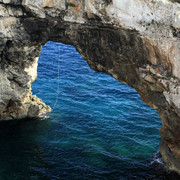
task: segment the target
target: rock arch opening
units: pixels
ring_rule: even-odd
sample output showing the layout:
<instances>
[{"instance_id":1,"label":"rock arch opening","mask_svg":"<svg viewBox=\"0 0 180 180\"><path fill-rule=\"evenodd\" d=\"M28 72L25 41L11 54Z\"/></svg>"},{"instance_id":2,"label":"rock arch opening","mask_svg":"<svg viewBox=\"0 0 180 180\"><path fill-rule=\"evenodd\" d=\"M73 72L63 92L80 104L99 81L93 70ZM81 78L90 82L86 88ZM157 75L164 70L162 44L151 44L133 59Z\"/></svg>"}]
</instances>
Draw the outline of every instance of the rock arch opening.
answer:
<instances>
[{"instance_id":1,"label":"rock arch opening","mask_svg":"<svg viewBox=\"0 0 180 180\"><path fill-rule=\"evenodd\" d=\"M158 129L162 126L159 118L157 112L142 102L138 93L133 89L127 85L122 84L110 76L103 73L96 72L90 69L87 64L75 49L74 47L60 43L49 42L42 48L42 52L39 60L38 75L39 76L32 85L32 89L35 94L52 107L56 101L56 97L58 69L57 63L58 59L58 48L60 48L60 89L59 102L54 110L51 114L51 119L58 122L64 121L65 126L69 126L73 138L81 139L83 136L91 141L89 144L91 150L93 144L99 148L105 148L107 152L112 154L112 156L116 154L122 161L127 158L136 160L139 167L140 167L140 160L145 161L151 158L154 153L157 152L160 138L159 136ZM98 153L98 149L94 148L94 154ZM151 122L149 119L151 116ZM101 145L97 143L102 143Z\"/></svg>"}]
</instances>

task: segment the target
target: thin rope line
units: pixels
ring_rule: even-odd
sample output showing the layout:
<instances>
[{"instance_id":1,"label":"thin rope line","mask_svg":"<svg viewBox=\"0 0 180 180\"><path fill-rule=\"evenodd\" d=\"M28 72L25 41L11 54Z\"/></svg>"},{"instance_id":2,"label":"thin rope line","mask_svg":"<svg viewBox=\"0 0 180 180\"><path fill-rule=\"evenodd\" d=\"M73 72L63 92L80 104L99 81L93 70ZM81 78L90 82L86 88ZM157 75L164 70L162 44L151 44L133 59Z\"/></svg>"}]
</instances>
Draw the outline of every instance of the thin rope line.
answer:
<instances>
[{"instance_id":1,"label":"thin rope line","mask_svg":"<svg viewBox=\"0 0 180 180\"><path fill-rule=\"evenodd\" d=\"M0 90L0 102L2 98L2 81L0 76L0 81L1 85ZM1 77L1 72L0 75Z\"/></svg>"},{"instance_id":2,"label":"thin rope line","mask_svg":"<svg viewBox=\"0 0 180 180\"><path fill-rule=\"evenodd\" d=\"M57 59L58 65L58 72L57 85L57 91L56 94L57 92L56 96L56 100L52 109L52 111L53 111L57 104L59 98L60 88L60 45L58 48L58 61Z\"/></svg>"},{"instance_id":3,"label":"thin rope line","mask_svg":"<svg viewBox=\"0 0 180 180\"><path fill-rule=\"evenodd\" d=\"M0 73L0 81L1 85L0 92L0 101L3 101L3 86L2 73Z\"/></svg>"},{"instance_id":4,"label":"thin rope line","mask_svg":"<svg viewBox=\"0 0 180 180\"><path fill-rule=\"evenodd\" d=\"M0 91L0 102L3 102L3 83L2 76L2 72L0 72L0 84L1 82ZM2 116L0 114L0 118L2 121Z\"/></svg>"}]
</instances>

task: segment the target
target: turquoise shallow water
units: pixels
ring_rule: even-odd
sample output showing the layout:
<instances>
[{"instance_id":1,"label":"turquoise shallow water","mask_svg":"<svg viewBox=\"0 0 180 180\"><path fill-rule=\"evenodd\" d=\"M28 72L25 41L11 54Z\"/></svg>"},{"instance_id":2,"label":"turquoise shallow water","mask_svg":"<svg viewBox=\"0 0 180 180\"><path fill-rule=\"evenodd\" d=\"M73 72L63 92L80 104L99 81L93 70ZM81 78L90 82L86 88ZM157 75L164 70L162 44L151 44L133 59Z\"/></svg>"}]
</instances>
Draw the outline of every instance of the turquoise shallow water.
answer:
<instances>
[{"instance_id":1,"label":"turquoise shallow water","mask_svg":"<svg viewBox=\"0 0 180 180\"><path fill-rule=\"evenodd\" d=\"M158 116L157 112L152 109L141 101L139 96L135 90L126 85L122 84L111 77L105 74L92 71L87 64L76 51L74 47L58 43L49 42L43 47L38 66L38 79L32 84L33 93L42 98L44 102L53 107L56 101L57 95L58 73L58 56L60 56L60 72L59 89L60 93L58 98L58 102L49 117L42 120L36 120L15 124L0 124L0 179L20 180L33 179L43 180L50 179L150 179L172 179L180 178L175 174L169 173L165 171L157 153L160 139L158 130L161 126L161 121Z\"/></svg>"}]
</instances>

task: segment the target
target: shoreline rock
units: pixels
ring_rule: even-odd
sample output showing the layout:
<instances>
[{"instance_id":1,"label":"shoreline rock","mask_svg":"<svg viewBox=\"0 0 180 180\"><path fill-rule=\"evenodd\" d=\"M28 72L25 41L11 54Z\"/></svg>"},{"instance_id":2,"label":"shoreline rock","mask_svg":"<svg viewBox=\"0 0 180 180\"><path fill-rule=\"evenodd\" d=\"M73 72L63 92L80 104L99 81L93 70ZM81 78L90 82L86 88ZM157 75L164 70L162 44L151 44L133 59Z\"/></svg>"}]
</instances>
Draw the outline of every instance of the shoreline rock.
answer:
<instances>
[{"instance_id":1,"label":"shoreline rock","mask_svg":"<svg viewBox=\"0 0 180 180\"><path fill-rule=\"evenodd\" d=\"M0 120L7 120L39 117L42 114L50 111L50 107L46 105L38 98L31 93L31 84L35 79L37 75L37 61L41 51L41 47L48 41L61 42L67 44L73 45L86 61L93 70L106 73L118 80L136 89L145 103L157 110L162 121L162 126L159 131L164 145L160 145L163 158L166 163L170 162L174 162L173 158L180 162L180 7L179 0L154 0L150 1L144 0L126 0L122 1L116 0L85 0L71 0L67 1L51 0L0 0L0 96ZM180 173L179 165L174 169L169 166L170 169ZM167 160L167 154L172 154Z\"/></svg>"}]
</instances>

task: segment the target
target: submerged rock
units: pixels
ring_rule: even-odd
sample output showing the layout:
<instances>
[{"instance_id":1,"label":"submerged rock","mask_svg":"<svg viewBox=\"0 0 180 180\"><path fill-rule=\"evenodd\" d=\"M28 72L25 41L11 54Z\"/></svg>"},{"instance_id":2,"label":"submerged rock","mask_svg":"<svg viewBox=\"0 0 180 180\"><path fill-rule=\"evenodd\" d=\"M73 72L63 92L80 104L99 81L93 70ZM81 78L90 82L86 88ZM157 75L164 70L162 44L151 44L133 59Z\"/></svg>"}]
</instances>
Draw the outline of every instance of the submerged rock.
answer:
<instances>
[{"instance_id":1,"label":"submerged rock","mask_svg":"<svg viewBox=\"0 0 180 180\"><path fill-rule=\"evenodd\" d=\"M31 92L31 84L35 79L37 75L37 62L41 51L41 47L49 40L73 45L88 63L90 67L96 71L103 72L109 74L121 82L126 83L137 90L143 101L158 111L159 115L162 120L162 127L160 130L163 144L160 145L160 149L164 162L172 165L167 167L173 171L180 172L180 168L179 164L180 160L180 4L179 0L126 0L122 1L116 0L61 0L0 0L0 88L0 120L8 120L38 117L45 113L50 111L50 107L45 104Z\"/></svg>"}]
</instances>

